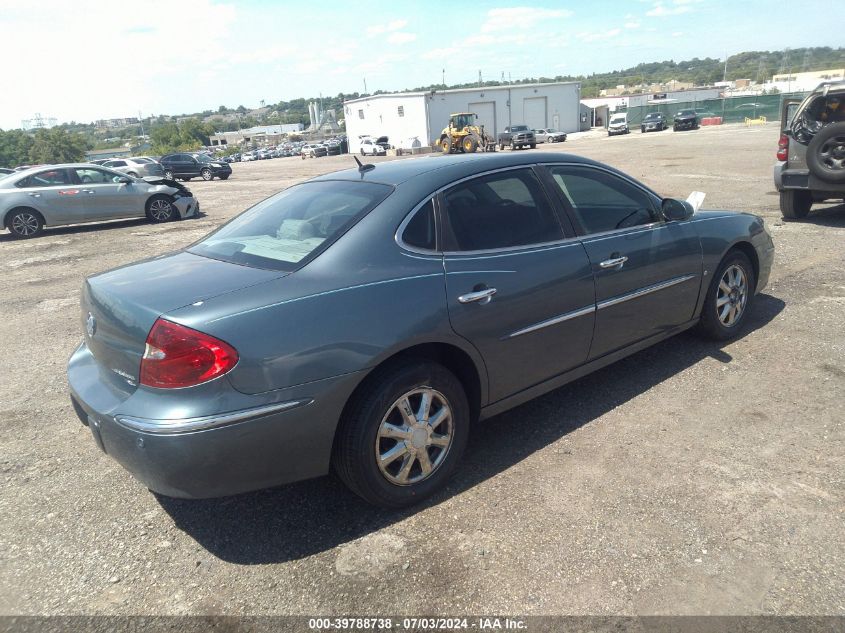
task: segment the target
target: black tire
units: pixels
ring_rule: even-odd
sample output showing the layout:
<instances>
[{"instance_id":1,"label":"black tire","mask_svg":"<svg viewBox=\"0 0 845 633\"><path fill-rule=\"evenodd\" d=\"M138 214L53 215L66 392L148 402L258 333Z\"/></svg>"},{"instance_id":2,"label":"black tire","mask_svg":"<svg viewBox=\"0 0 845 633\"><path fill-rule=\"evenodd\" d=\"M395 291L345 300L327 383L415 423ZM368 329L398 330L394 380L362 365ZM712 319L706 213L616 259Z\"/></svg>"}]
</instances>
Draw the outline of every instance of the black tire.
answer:
<instances>
[{"instance_id":1,"label":"black tire","mask_svg":"<svg viewBox=\"0 0 845 633\"><path fill-rule=\"evenodd\" d=\"M148 219L154 223L160 223L172 221L179 217L178 212L172 203L172 199L168 196L164 195L154 195L147 201L146 208L146 214Z\"/></svg>"},{"instance_id":2,"label":"black tire","mask_svg":"<svg viewBox=\"0 0 845 633\"><path fill-rule=\"evenodd\" d=\"M536 143L533 143L529 145L530 149L535 149L536 147Z\"/></svg>"},{"instance_id":3,"label":"black tire","mask_svg":"<svg viewBox=\"0 0 845 633\"><path fill-rule=\"evenodd\" d=\"M501 143L499 145L499 149L500 151L504 151L505 147L505 144Z\"/></svg>"},{"instance_id":4,"label":"black tire","mask_svg":"<svg viewBox=\"0 0 845 633\"><path fill-rule=\"evenodd\" d=\"M516 146L512 139L512 141L510 143L510 150L513 151L516 149Z\"/></svg>"},{"instance_id":5,"label":"black tire","mask_svg":"<svg viewBox=\"0 0 845 633\"><path fill-rule=\"evenodd\" d=\"M727 340L738 335L743 329L754 301L756 285L756 278L752 264L746 255L738 250L732 250L725 257L720 264L713 277L704 302L697 332L706 337L715 340ZM741 311L734 322L727 325L721 320L716 303L721 299L720 294L725 291L719 289L725 273L734 266L739 267L745 276L746 283L745 298Z\"/></svg>"},{"instance_id":6,"label":"black tire","mask_svg":"<svg viewBox=\"0 0 845 633\"><path fill-rule=\"evenodd\" d=\"M363 156L365 155L363 148L361 148L360 151L360 155ZM304 154L303 155L304 157Z\"/></svg>"},{"instance_id":7,"label":"black tire","mask_svg":"<svg viewBox=\"0 0 845 633\"><path fill-rule=\"evenodd\" d=\"M6 227L15 238L22 239L27 239L35 237L42 233L44 224L44 218L39 212L31 208L21 207L12 210L6 217Z\"/></svg>"},{"instance_id":8,"label":"black tire","mask_svg":"<svg viewBox=\"0 0 845 633\"><path fill-rule=\"evenodd\" d=\"M474 138L467 136L462 143L462 150L466 153L475 153L478 148L478 144Z\"/></svg>"},{"instance_id":9,"label":"black tire","mask_svg":"<svg viewBox=\"0 0 845 633\"><path fill-rule=\"evenodd\" d=\"M218 177L222 180L226 180L229 178L230 174L223 174Z\"/></svg>"},{"instance_id":10,"label":"black tire","mask_svg":"<svg viewBox=\"0 0 845 633\"><path fill-rule=\"evenodd\" d=\"M673 131L677 132L678 130L679 129L677 125L673 125Z\"/></svg>"},{"instance_id":11,"label":"black tire","mask_svg":"<svg viewBox=\"0 0 845 633\"><path fill-rule=\"evenodd\" d=\"M448 154L452 152L453 146L452 142L451 137L442 137L440 140L439 146L443 154Z\"/></svg>"},{"instance_id":12,"label":"black tire","mask_svg":"<svg viewBox=\"0 0 845 633\"><path fill-rule=\"evenodd\" d=\"M794 220L805 218L808 214L811 208L813 201L811 191L787 189L780 191L780 209L784 219Z\"/></svg>"},{"instance_id":13,"label":"black tire","mask_svg":"<svg viewBox=\"0 0 845 633\"><path fill-rule=\"evenodd\" d=\"M213 180L214 176L210 169L205 168L201 170L200 175L204 181L209 181Z\"/></svg>"},{"instance_id":14,"label":"black tire","mask_svg":"<svg viewBox=\"0 0 845 633\"><path fill-rule=\"evenodd\" d=\"M838 122L825 125L814 137L807 146L806 161L810 172L820 179L832 183L845 183L845 122Z\"/></svg>"},{"instance_id":15,"label":"black tire","mask_svg":"<svg viewBox=\"0 0 845 633\"><path fill-rule=\"evenodd\" d=\"M387 508L400 508L417 503L440 490L452 474L460 460L468 438L470 422L470 412L465 392L459 380L443 366L425 360L409 359L382 367L368 378L347 406L335 437L332 459L334 470L345 484L354 492L370 503ZM431 388L444 398L452 413L451 442L440 462L435 466L430 475L417 482L403 485L391 482L378 466L376 452L381 445L377 444L378 432L383 420L403 395L423 386ZM416 457L411 457L410 472L423 473ZM432 450L437 461L437 447L430 446L424 449L431 459ZM396 447L406 441L381 439L382 443L393 441ZM416 406L412 399L411 406Z\"/></svg>"},{"instance_id":16,"label":"black tire","mask_svg":"<svg viewBox=\"0 0 845 633\"><path fill-rule=\"evenodd\" d=\"M164 178L169 180L173 180L174 179L174 175L172 171L170 170L165 170L164 174Z\"/></svg>"}]
</instances>

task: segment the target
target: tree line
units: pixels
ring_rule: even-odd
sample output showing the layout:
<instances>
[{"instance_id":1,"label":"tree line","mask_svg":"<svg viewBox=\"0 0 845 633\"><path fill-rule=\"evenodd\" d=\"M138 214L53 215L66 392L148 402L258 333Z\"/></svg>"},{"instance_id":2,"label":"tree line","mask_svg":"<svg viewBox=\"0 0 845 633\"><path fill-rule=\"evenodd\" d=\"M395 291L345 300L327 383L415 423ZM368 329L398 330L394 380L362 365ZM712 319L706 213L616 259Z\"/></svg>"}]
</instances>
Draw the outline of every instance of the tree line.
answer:
<instances>
[{"instance_id":1,"label":"tree line","mask_svg":"<svg viewBox=\"0 0 845 633\"><path fill-rule=\"evenodd\" d=\"M0 167L13 167L29 164L41 164L75 162L82 161L90 145L82 134L68 131L60 126L49 129L40 129L30 132L19 130L0 131Z\"/></svg>"}]
</instances>

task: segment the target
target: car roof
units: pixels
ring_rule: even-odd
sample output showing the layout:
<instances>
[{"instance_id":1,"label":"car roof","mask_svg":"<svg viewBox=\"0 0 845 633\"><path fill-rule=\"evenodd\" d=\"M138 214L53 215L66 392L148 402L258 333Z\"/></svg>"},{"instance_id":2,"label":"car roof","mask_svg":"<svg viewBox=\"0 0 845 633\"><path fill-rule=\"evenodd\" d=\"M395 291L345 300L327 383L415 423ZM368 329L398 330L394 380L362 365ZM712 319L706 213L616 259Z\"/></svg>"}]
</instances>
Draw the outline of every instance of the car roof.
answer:
<instances>
[{"instance_id":1,"label":"car roof","mask_svg":"<svg viewBox=\"0 0 845 633\"><path fill-rule=\"evenodd\" d=\"M532 152L504 152L469 154L432 155L377 163L374 168L362 173L356 167L346 170L325 174L312 180L360 180L396 186L417 177L430 176L444 184L463 177L501 168L539 163L576 163L588 165L603 166L602 164L584 157L563 153L534 151ZM443 185L432 183L438 187Z\"/></svg>"},{"instance_id":2,"label":"car roof","mask_svg":"<svg viewBox=\"0 0 845 633\"><path fill-rule=\"evenodd\" d=\"M100 165L92 163L66 163L64 164L49 164L31 167L27 169L15 172L17 174L26 175L52 169L81 168L85 167L90 168L103 168L103 165Z\"/></svg>"}]
</instances>

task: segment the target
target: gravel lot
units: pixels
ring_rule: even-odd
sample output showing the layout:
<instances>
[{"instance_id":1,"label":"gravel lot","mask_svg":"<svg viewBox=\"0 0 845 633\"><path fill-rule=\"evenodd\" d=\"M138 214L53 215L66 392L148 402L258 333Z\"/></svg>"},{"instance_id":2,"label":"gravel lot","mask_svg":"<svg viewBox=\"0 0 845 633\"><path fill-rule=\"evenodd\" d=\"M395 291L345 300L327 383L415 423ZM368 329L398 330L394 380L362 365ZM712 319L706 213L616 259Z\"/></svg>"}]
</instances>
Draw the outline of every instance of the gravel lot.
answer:
<instances>
[{"instance_id":1,"label":"gravel lot","mask_svg":"<svg viewBox=\"0 0 845 633\"><path fill-rule=\"evenodd\" d=\"M758 299L748 334L721 347L684 334L483 424L473 435L463 466L447 491L422 507L397 513L367 507L331 477L223 500L183 501L155 497L101 451L73 413L65 387L65 362L79 340L78 292L84 276L184 246L253 203L304 177L351 166L352 158L286 159L235 165L231 180L189 183L207 215L199 219L155 226L139 221L51 230L38 240L15 241L0 233L0 478L0 614L468 614L845 614L845 205L828 205L801 223L782 223L771 173L779 130L770 125L753 128L734 126L609 138L590 132L549 148L590 156L623 169L666 195L686 197L693 188L709 193L704 207L750 211L764 216L778 248L770 285Z\"/></svg>"}]
</instances>

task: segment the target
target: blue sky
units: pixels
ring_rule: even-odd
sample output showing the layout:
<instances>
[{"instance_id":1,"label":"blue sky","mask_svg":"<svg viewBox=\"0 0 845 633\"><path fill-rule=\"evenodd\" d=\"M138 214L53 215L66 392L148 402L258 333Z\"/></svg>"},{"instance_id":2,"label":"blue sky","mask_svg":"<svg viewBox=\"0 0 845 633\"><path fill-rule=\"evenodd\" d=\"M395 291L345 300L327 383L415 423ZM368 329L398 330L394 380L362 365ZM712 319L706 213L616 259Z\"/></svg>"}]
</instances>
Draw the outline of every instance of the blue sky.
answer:
<instances>
[{"instance_id":1,"label":"blue sky","mask_svg":"<svg viewBox=\"0 0 845 633\"><path fill-rule=\"evenodd\" d=\"M374 90L398 90L438 82L445 67L447 84L475 81L481 69L484 79L601 72L633 66L641 62L724 55L741 51L843 45L842 29L823 27L845 24L845 2L824 0L812 2L812 19L824 17L819 27L794 28L795 0L654 0L555 2L537 0L392 2L373 0L302 2L258 0L145 0L140 5L87 0L0 0L0 38L4 52L4 97L0 101L0 128L9 129L37 113L63 121L156 114L171 114L216 109L219 105L257 107L259 102L357 91Z\"/></svg>"}]
</instances>

